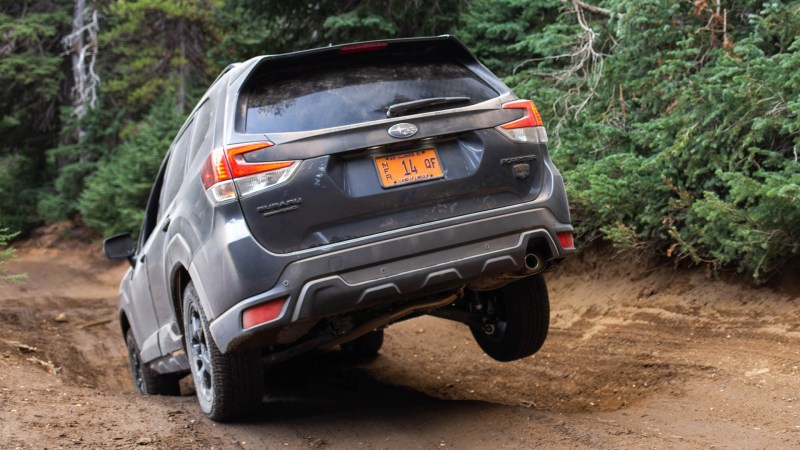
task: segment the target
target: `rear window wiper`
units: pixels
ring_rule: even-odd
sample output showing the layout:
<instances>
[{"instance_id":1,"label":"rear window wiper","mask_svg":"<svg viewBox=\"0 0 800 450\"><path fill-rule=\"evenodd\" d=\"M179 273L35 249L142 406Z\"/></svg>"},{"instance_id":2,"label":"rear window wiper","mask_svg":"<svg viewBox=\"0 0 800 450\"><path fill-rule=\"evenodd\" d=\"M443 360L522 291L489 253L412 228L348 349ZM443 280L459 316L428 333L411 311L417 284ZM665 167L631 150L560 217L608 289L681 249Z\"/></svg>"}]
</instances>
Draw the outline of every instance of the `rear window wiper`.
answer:
<instances>
[{"instance_id":1,"label":"rear window wiper","mask_svg":"<svg viewBox=\"0 0 800 450\"><path fill-rule=\"evenodd\" d=\"M427 107L454 103L458 103L470 101L471 97L432 97L391 105L386 112L387 117L398 117L410 111Z\"/></svg>"}]
</instances>

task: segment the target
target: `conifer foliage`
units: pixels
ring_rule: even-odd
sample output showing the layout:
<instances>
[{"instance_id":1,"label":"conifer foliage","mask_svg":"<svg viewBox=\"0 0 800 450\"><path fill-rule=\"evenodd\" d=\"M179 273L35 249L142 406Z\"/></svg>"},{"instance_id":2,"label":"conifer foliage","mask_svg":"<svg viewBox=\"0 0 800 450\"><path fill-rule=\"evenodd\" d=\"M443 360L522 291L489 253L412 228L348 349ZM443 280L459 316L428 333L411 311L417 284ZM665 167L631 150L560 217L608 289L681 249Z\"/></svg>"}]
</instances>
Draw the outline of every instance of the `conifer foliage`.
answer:
<instances>
[{"instance_id":1,"label":"conifer foliage","mask_svg":"<svg viewBox=\"0 0 800 450\"><path fill-rule=\"evenodd\" d=\"M581 242L606 237L619 247L660 254L716 268L731 267L761 280L800 250L800 132L800 2L696 0L692 2L664 0L610 0L591 5L581 1L533 2L542 6L537 12L520 0L476 1L465 27L470 44L492 56L493 69L508 74L507 81L518 95L536 99L552 135L551 152L565 175Z\"/></svg>"},{"instance_id":2,"label":"conifer foliage","mask_svg":"<svg viewBox=\"0 0 800 450\"><path fill-rule=\"evenodd\" d=\"M24 0L0 3L0 190L14 194L0 197L0 226L24 231L45 221L76 218L106 233L137 230L149 188L165 150L201 92L227 64L254 56L352 41L451 33L460 38L521 97L534 99L549 127L551 153L566 179L580 242L608 239L618 247L717 269L735 269L761 282L800 250L800 1L728 0L437 0L433 1L315 0L300 2L264 2L252 0L137 0ZM98 96L94 109L73 115L75 81L62 39L74 31L78 4L98 13L92 70L96 71Z\"/></svg>"}]
</instances>

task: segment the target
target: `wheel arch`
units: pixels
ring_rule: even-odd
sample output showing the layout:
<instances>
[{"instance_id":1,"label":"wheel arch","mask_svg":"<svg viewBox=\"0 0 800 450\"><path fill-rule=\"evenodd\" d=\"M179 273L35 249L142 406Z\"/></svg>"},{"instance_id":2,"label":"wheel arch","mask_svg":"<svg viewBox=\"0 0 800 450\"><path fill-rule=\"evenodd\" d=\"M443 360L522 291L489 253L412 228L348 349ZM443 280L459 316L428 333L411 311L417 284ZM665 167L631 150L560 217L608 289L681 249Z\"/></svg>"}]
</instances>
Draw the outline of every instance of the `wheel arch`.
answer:
<instances>
[{"instance_id":1,"label":"wheel arch","mask_svg":"<svg viewBox=\"0 0 800 450\"><path fill-rule=\"evenodd\" d=\"M119 313L119 317L121 330L123 338L125 337L128 331L131 327L131 325L126 313L122 308Z\"/></svg>"},{"instance_id":2,"label":"wheel arch","mask_svg":"<svg viewBox=\"0 0 800 450\"><path fill-rule=\"evenodd\" d=\"M179 264L175 270L172 278L171 301L171 305L179 328L182 334L184 331L183 318L183 294L187 286L192 280L191 276L183 264Z\"/></svg>"},{"instance_id":3,"label":"wheel arch","mask_svg":"<svg viewBox=\"0 0 800 450\"><path fill-rule=\"evenodd\" d=\"M192 279L187 268L192 254L189 244L185 238L180 233L176 233L169 240L166 246L165 253L165 266L169 268L166 279L169 284L169 299L172 310L173 316L180 332L183 333L182 309L183 293L186 286ZM175 219L172 226L179 228L180 221Z\"/></svg>"}]
</instances>

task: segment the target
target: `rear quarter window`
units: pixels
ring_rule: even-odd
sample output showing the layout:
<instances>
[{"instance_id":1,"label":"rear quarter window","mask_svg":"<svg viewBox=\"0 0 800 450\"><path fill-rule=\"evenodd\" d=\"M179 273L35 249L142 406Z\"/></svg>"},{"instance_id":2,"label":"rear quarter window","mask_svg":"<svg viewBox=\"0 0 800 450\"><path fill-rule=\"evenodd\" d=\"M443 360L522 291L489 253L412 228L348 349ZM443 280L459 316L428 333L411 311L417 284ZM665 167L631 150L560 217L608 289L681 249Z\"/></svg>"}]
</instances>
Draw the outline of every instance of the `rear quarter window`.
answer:
<instances>
[{"instance_id":1,"label":"rear quarter window","mask_svg":"<svg viewBox=\"0 0 800 450\"><path fill-rule=\"evenodd\" d=\"M437 109L445 109L475 104L495 97L499 94L463 64L445 58L418 60L405 57L393 59L379 58L343 59L339 61L304 65L297 68L276 71L271 69L257 76L245 86L240 103L238 123L244 123L245 133L270 133L295 132L342 126L387 118L386 111L393 104L434 97L469 97L470 101ZM414 113L425 112L416 109Z\"/></svg>"}]
</instances>

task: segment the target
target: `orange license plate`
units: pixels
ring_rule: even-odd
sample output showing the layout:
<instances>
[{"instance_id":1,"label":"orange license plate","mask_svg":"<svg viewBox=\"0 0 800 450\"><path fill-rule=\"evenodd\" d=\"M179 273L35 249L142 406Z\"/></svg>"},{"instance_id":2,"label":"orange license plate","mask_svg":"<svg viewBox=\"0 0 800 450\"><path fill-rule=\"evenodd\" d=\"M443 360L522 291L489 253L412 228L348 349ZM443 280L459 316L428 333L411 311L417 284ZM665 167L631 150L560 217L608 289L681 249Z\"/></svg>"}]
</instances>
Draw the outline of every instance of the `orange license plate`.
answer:
<instances>
[{"instance_id":1,"label":"orange license plate","mask_svg":"<svg viewBox=\"0 0 800 450\"><path fill-rule=\"evenodd\" d=\"M444 176L438 156L435 149L431 148L404 153L374 158L375 163L381 184L384 188L388 188L418 182L440 178Z\"/></svg>"}]
</instances>

